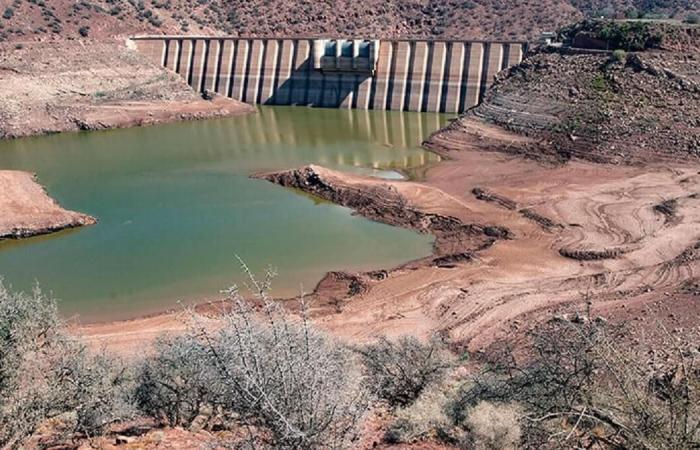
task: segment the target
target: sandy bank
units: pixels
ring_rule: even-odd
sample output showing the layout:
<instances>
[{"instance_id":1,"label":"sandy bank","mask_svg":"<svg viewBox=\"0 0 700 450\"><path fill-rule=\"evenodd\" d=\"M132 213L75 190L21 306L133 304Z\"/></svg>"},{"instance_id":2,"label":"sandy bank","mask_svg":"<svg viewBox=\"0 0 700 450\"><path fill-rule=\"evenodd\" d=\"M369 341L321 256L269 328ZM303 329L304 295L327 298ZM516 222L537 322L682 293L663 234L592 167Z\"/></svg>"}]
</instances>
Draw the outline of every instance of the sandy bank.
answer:
<instances>
[{"instance_id":1,"label":"sandy bank","mask_svg":"<svg viewBox=\"0 0 700 450\"><path fill-rule=\"evenodd\" d=\"M0 45L0 137L12 138L67 131L90 130L137 126L184 120L224 117L251 112L254 107L226 98L218 98L213 101L203 100L176 74L152 64L136 52L116 43L66 41Z\"/></svg>"},{"instance_id":2,"label":"sandy bank","mask_svg":"<svg viewBox=\"0 0 700 450\"><path fill-rule=\"evenodd\" d=\"M54 232L64 229L94 224L96 219L87 215L63 209L51 198L47 194L41 185L37 183L34 176L28 172L0 170L0 240L21 238Z\"/></svg>"}]
</instances>

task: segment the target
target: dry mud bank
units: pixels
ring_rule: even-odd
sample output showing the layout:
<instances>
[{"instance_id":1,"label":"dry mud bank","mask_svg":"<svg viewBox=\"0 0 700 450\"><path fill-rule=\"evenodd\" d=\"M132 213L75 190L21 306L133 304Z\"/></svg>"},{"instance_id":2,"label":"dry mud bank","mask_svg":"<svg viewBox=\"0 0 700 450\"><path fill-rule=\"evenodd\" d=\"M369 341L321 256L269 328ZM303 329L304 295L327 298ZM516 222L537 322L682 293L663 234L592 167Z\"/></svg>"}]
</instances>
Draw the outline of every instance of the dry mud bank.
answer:
<instances>
[{"instance_id":1,"label":"dry mud bank","mask_svg":"<svg viewBox=\"0 0 700 450\"><path fill-rule=\"evenodd\" d=\"M23 238L96 223L96 219L87 215L63 209L48 195L32 174L20 171L0 170L0 240Z\"/></svg>"},{"instance_id":2,"label":"dry mud bank","mask_svg":"<svg viewBox=\"0 0 700 450\"><path fill-rule=\"evenodd\" d=\"M579 161L551 166L483 151L498 146L526 145L526 139L474 121L461 137L438 132L428 144L450 160L429 170L424 183L383 182L405 197L405 203L426 211L439 206L426 201L425 191L438 200L442 213L473 223L487 224L509 230L509 238L474 251L471 257L446 266L427 263L409 265L384 274L380 280L360 273L363 289L356 289L357 295L347 295L338 307L337 296L329 303L322 284L317 292L318 320L325 328L353 339L367 339L379 333L393 334L446 332L472 350L483 349L499 337L534 326L537 321L569 309L583 309L585 296L599 311L616 312L641 301L653 303L683 291L698 274L697 254L700 237L700 180L697 166L654 165L645 168L597 165ZM314 192L298 182L295 187ZM661 205L673 204L672 212Z\"/></svg>"},{"instance_id":3,"label":"dry mud bank","mask_svg":"<svg viewBox=\"0 0 700 450\"><path fill-rule=\"evenodd\" d=\"M483 350L499 338L522 332L553 316L581 310L590 301L593 313L645 325L657 319L672 329L700 313L697 286L700 250L700 167L691 165L653 164L641 168L594 164L577 160L561 165L548 165L491 151L496 146L526 145L528 139L473 120L467 126L435 134L427 144L447 159L427 172L425 180L418 182L384 180L340 173L315 166L289 171L255 175L282 185L302 190L349 207L371 219L436 235L435 255L390 270L361 273L329 272L310 297L316 323L334 334L356 342L383 335L446 333L471 351ZM89 341L123 351L161 331L177 331L183 327L174 313L120 323L90 325L79 329Z\"/></svg>"},{"instance_id":4,"label":"dry mud bank","mask_svg":"<svg viewBox=\"0 0 700 450\"><path fill-rule=\"evenodd\" d=\"M37 42L0 45L0 138L12 138L67 131L90 130L137 126L175 121L229 116L253 111L252 107L228 98L218 98L213 101L203 100L177 75L150 63L137 53L116 42L94 42L64 41L60 42Z\"/></svg>"}]
</instances>

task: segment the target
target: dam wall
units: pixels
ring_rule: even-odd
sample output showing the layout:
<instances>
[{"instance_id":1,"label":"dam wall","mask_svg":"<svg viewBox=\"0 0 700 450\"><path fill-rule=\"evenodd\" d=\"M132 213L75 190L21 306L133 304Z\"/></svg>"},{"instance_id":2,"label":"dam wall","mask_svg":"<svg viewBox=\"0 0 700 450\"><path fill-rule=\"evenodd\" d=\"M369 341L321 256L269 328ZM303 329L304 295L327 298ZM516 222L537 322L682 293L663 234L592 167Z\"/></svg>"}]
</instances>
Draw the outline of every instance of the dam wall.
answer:
<instances>
[{"instance_id":1,"label":"dam wall","mask_svg":"<svg viewBox=\"0 0 700 450\"><path fill-rule=\"evenodd\" d=\"M198 92L209 90L250 104L301 105L341 108L459 113L479 104L484 92L493 81L496 73L521 61L527 46L525 42L405 40L327 39L298 38L294 39L233 38L168 36L132 37L131 42L139 52L154 62L179 74Z\"/></svg>"}]
</instances>

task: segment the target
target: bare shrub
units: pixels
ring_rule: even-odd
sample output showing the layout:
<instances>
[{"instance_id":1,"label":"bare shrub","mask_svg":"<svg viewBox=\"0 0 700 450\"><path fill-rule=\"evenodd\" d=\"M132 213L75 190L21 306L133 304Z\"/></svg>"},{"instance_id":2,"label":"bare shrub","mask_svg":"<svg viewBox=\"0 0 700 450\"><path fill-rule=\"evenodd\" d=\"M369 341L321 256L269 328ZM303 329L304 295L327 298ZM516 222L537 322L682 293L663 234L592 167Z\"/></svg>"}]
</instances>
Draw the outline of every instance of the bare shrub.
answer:
<instances>
[{"instance_id":1,"label":"bare shrub","mask_svg":"<svg viewBox=\"0 0 700 450\"><path fill-rule=\"evenodd\" d=\"M147 381L148 388L142 390L140 405L149 405L151 411L171 411L166 416L190 419L201 404L209 402L233 421L238 428L247 432L246 441L255 445L289 449L344 448L356 437L357 428L367 408L367 396L362 387L362 375L354 354L308 323L304 304L300 318L291 315L268 297L272 272L260 283L243 264L244 271L249 275L250 287L255 299L246 301L235 286L229 290L227 306L213 319L191 312L190 330L184 338L189 350L178 350L167 344L160 348L156 370L141 379ZM160 388L157 378L163 372L171 382L180 379L186 390L168 393L173 386ZM191 354L197 362L186 363L183 371L178 371L178 361L184 361ZM207 374L197 379L198 367ZM215 387L213 396L207 388L206 383ZM242 444L236 441L223 444L233 446ZM188 384L194 376L194 388ZM150 361L145 367L155 367Z\"/></svg>"},{"instance_id":2,"label":"bare shrub","mask_svg":"<svg viewBox=\"0 0 700 450\"><path fill-rule=\"evenodd\" d=\"M498 450L515 449L519 447L521 432L519 420L521 414L519 406L512 404L497 404L481 401L467 412L466 426L470 432L470 438L471 444L469 448L488 450Z\"/></svg>"},{"instance_id":3,"label":"bare shrub","mask_svg":"<svg viewBox=\"0 0 700 450\"><path fill-rule=\"evenodd\" d=\"M154 354L146 358L139 366L136 373L135 404L141 412L164 421L172 426L190 426L195 418L221 401L223 394L211 354L205 345L191 336L186 335L173 338L162 337L155 343Z\"/></svg>"},{"instance_id":4,"label":"bare shrub","mask_svg":"<svg viewBox=\"0 0 700 450\"><path fill-rule=\"evenodd\" d=\"M617 343L622 331L585 316L572 321L564 319L552 320L533 334L528 357L518 360L509 348L493 357L483 372L476 377L454 404L453 420L464 420L472 407L484 400L499 403L518 402L524 409L523 431L525 439L531 446L554 445L572 447L596 445L603 448L676 449L694 448L700 445L700 370L698 366L697 333L691 333L682 339L669 335L663 347L629 349L620 347Z\"/></svg>"},{"instance_id":5,"label":"bare shrub","mask_svg":"<svg viewBox=\"0 0 700 450\"><path fill-rule=\"evenodd\" d=\"M61 428L70 433L78 432L89 435L100 431L114 420L130 415L131 411L127 399L127 380L121 367L114 361L103 355L95 355L89 352L85 346L67 335L64 326L57 313L55 301L45 296L36 288L31 294L9 292L0 279L0 445L4 448L20 447L23 439L33 434L41 424L52 418L60 418Z\"/></svg>"},{"instance_id":6,"label":"bare shrub","mask_svg":"<svg viewBox=\"0 0 700 450\"><path fill-rule=\"evenodd\" d=\"M420 395L426 387L442 379L447 369L452 366L453 359L443 344L438 338L434 338L425 344L413 336L403 336L394 341L382 337L377 342L357 349L362 358L369 384L375 390L377 395L395 407L404 407L413 403Z\"/></svg>"},{"instance_id":7,"label":"bare shrub","mask_svg":"<svg viewBox=\"0 0 700 450\"><path fill-rule=\"evenodd\" d=\"M447 412L457 388L453 381L442 382L429 385L413 403L405 408L399 408L395 413L395 420L389 427L385 435L385 441L390 443L409 442L416 440L436 438L451 441L458 441L457 430L454 429L451 418Z\"/></svg>"}]
</instances>

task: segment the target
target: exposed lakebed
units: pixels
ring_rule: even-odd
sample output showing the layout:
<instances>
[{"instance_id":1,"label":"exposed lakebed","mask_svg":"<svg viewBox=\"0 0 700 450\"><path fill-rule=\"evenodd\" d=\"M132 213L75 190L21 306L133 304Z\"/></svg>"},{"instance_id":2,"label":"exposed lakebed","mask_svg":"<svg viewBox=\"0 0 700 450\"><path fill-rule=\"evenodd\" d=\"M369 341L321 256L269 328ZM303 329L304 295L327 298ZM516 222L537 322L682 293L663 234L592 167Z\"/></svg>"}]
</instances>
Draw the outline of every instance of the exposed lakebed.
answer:
<instances>
[{"instance_id":1,"label":"exposed lakebed","mask_svg":"<svg viewBox=\"0 0 700 450\"><path fill-rule=\"evenodd\" d=\"M106 320L132 317L177 306L177 301L199 301L218 298L221 289L242 280L236 256L243 258L255 272L272 265L280 272L273 285L274 295L287 296L311 289L327 270L386 268L431 253L432 237L366 220L343 208L249 177L252 172L290 168L312 163L340 170L393 178L399 170L410 172L439 158L419 148L422 140L445 124L446 116L429 114L278 107L262 107L258 113L234 118L92 133L75 133L2 142L0 146L0 168L36 171L40 181L62 206L98 217L98 225L25 240L0 242L0 273L14 288L29 290L35 281L58 296L63 314L78 314L86 320Z\"/></svg>"}]
</instances>

